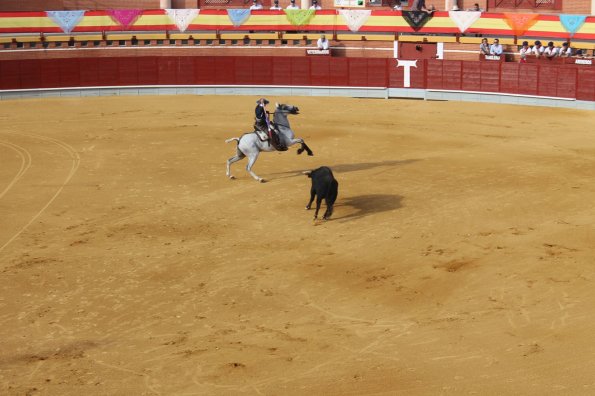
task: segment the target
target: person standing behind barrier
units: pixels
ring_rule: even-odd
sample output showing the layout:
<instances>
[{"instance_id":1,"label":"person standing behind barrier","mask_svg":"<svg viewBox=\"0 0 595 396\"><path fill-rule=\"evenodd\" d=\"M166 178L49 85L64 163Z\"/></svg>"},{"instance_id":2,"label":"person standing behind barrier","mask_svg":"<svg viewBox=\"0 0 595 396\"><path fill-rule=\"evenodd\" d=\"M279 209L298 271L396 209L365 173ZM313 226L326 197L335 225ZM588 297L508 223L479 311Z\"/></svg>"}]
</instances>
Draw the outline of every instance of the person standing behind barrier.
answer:
<instances>
[{"instance_id":1,"label":"person standing behind barrier","mask_svg":"<svg viewBox=\"0 0 595 396\"><path fill-rule=\"evenodd\" d=\"M503 53L503 48L501 44L499 43L499 39L495 38L492 45L490 47L490 55L501 56Z\"/></svg>"},{"instance_id":2,"label":"person standing behind barrier","mask_svg":"<svg viewBox=\"0 0 595 396\"><path fill-rule=\"evenodd\" d=\"M520 62L522 63L526 63L527 60L526 59L527 55L530 55L532 50L531 49L529 46L529 45L528 41L523 41L522 45L519 51L520 55Z\"/></svg>"},{"instance_id":3,"label":"person standing behind barrier","mask_svg":"<svg viewBox=\"0 0 595 396\"><path fill-rule=\"evenodd\" d=\"M547 58L551 58L549 59L556 57L558 53L558 49L554 47L554 44L551 40L548 44L548 45L544 50L544 56Z\"/></svg>"},{"instance_id":4,"label":"person standing behind barrier","mask_svg":"<svg viewBox=\"0 0 595 396\"><path fill-rule=\"evenodd\" d=\"M274 5L270 7L270 10L282 10L282 9L279 5L279 0L274 0Z\"/></svg>"},{"instance_id":5,"label":"person standing behind barrier","mask_svg":"<svg viewBox=\"0 0 595 396\"><path fill-rule=\"evenodd\" d=\"M289 5L285 8L288 9L299 9L299 7L295 4L295 0L291 0Z\"/></svg>"},{"instance_id":6,"label":"person standing behind barrier","mask_svg":"<svg viewBox=\"0 0 595 396\"><path fill-rule=\"evenodd\" d=\"M572 50L568 42L564 42L562 45L562 46L558 51L558 56L561 57L571 57L572 55Z\"/></svg>"},{"instance_id":7,"label":"person standing behind barrier","mask_svg":"<svg viewBox=\"0 0 595 396\"><path fill-rule=\"evenodd\" d=\"M533 54L538 58L542 56L544 52L544 48L541 43L541 41L537 40L534 45L532 51Z\"/></svg>"},{"instance_id":8,"label":"person standing behind barrier","mask_svg":"<svg viewBox=\"0 0 595 396\"><path fill-rule=\"evenodd\" d=\"M490 49L487 38L483 38L481 43L479 47L481 56L482 55L489 55L490 53Z\"/></svg>"},{"instance_id":9,"label":"person standing behind barrier","mask_svg":"<svg viewBox=\"0 0 595 396\"><path fill-rule=\"evenodd\" d=\"M321 35L319 39L317 41L317 45L318 49L323 50L328 50L329 48L329 42L326 38L325 35Z\"/></svg>"}]
</instances>

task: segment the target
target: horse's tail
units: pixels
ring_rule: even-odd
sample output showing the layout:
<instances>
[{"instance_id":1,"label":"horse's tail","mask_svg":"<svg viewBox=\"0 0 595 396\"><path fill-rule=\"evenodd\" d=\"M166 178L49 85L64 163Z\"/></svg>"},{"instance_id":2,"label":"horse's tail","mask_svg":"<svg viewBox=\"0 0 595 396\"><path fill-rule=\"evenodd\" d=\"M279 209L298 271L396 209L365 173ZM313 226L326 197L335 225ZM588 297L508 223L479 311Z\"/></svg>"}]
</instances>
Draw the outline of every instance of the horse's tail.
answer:
<instances>
[{"instance_id":1,"label":"horse's tail","mask_svg":"<svg viewBox=\"0 0 595 396\"><path fill-rule=\"evenodd\" d=\"M237 141L239 144L240 138L236 137L233 137L235 138L231 138L224 141L227 143L229 143L233 141Z\"/></svg>"}]
</instances>

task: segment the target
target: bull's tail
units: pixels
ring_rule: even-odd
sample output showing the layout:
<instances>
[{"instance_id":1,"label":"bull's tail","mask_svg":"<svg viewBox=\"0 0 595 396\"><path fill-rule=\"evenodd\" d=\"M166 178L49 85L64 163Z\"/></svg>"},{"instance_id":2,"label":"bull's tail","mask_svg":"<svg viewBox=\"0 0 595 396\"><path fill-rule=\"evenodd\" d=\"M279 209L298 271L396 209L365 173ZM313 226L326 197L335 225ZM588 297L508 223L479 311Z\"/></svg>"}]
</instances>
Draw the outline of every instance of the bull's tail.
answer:
<instances>
[{"instance_id":1,"label":"bull's tail","mask_svg":"<svg viewBox=\"0 0 595 396\"><path fill-rule=\"evenodd\" d=\"M233 141L237 141L239 144L240 138L236 137L233 137L235 138L231 138L224 141L227 143L229 143Z\"/></svg>"}]
</instances>

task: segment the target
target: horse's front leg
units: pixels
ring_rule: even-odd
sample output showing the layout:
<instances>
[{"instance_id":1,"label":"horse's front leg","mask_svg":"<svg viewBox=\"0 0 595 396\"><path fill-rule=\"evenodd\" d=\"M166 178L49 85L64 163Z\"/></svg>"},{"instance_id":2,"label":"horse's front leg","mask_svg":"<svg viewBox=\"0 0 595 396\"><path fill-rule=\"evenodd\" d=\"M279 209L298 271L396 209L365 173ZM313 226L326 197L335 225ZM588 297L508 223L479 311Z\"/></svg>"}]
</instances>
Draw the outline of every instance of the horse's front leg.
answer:
<instances>
[{"instance_id":1,"label":"horse's front leg","mask_svg":"<svg viewBox=\"0 0 595 396\"><path fill-rule=\"evenodd\" d=\"M297 154L299 155L304 151L306 151L308 155L309 156L313 156L313 153L302 138L295 138L297 139L293 139L292 138L291 145L299 143L301 144L301 147L297 150Z\"/></svg>"},{"instance_id":2,"label":"horse's front leg","mask_svg":"<svg viewBox=\"0 0 595 396\"><path fill-rule=\"evenodd\" d=\"M251 169L255 162L258 157L259 153L257 151L256 153L249 156L248 159L248 163L246 167L246 169L254 179L260 182L265 182L265 180L254 173Z\"/></svg>"}]
</instances>

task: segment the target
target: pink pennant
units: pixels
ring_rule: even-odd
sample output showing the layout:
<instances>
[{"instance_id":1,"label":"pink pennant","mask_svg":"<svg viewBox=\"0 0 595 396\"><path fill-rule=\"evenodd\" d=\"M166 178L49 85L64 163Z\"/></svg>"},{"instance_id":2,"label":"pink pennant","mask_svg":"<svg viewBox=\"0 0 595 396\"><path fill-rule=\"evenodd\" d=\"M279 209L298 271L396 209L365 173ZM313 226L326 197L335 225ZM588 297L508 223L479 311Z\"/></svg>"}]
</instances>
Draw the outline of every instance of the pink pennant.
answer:
<instances>
[{"instance_id":1,"label":"pink pennant","mask_svg":"<svg viewBox=\"0 0 595 396\"><path fill-rule=\"evenodd\" d=\"M109 16L117 23L125 29L129 28L129 27L135 23L137 19L141 16L143 11L140 9L113 9L107 11Z\"/></svg>"}]
</instances>

